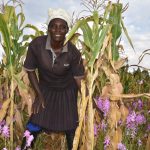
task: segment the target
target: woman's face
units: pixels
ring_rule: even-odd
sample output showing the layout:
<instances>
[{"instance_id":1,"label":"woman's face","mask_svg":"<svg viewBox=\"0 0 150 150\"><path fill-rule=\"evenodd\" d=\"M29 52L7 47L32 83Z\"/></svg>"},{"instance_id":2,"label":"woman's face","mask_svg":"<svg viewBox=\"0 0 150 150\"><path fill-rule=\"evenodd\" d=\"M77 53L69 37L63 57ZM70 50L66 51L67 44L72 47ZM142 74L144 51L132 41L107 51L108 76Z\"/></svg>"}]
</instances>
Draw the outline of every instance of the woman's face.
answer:
<instances>
[{"instance_id":1,"label":"woman's face","mask_svg":"<svg viewBox=\"0 0 150 150\"><path fill-rule=\"evenodd\" d=\"M50 33L51 40L58 42L64 41L66 34L68 31L68 26L66 22L66 21L63 20L59 18L56 18L52 20L51 21L49 24L48 29L49 35Z\"/></svg>"}]
</instances>

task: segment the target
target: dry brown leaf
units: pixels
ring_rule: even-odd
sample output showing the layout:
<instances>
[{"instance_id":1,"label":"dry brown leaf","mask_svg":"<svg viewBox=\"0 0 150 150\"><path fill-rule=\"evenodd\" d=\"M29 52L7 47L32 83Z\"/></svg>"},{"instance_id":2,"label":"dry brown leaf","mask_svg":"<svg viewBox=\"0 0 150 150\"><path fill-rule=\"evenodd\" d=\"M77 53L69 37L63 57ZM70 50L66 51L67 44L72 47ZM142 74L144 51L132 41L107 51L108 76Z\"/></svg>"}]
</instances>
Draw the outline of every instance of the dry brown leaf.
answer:
<instances>
[{"instance_id":1,"label":"dry brown leaf","mask_svg":"<svg viewBox=\"0 0 150 150\"><path fill-rule=\"evenodd\" d=\"M111 58L111 60L109 60L112 68L113 68L114 72L116 72L116 70L114 66L114 64L115 60L114 62Z\"/></svg>"},{"instance_id":2,"label":"dry brown leaf","mask_svg":"<svg viewBox=\"0 0 150 150\"><path fill-rule=\"evenodd\" d=\"M115 62L114 64L114 68L117 70L121 68L127 60L127 58L122 59L121 57L121 59Z\"/></svg>"},{"instance_id":3,"label":"dry brown leaf","mask_svg":"<svg viewBox=\"0 0 150 150\"><path fill-rule=\"evenodd\" d=\"M22 101L22 109L23 111L25 104L27 106L29 117L31 114L31 110L33 101L32 100L31 96L27 90L26 89L22 89L19 87L18 87L20 95L21 95Z\"/></svg>"},{"instance_id":4,"label":"dry brown leaf","mask_svg":"<svg viewBox=\"0 0 150 150\"><path fill-rule=\"evenodd\" d=\"M87 104L88 104L89 96L85 97L85 82L86 81L82 80L81 85L81 91L83 92L82 95L83 100L82 98L81 108L79 114L79 125L76 130L74 139L73 143L73 147L72 150L77 150L79 142L81 131L83 122L85 115Z\"/></svg>"},{"instance_id":5,"label":"dry brown leaf","mask_svg":"<svg viewBox=\"0 0 150 150\"><path fill-rule=\"evenodd\" d=\"M150 135L149 133L148 139L146 145L146 150L150 150Z\"/></svg>"},{"instance_id":6,"label":"dry brown leaf","mask_svg":"<svg viewBox=\"0 0 150 150\"><path fill-rule=\"evenodd\" d=\"M2 99L3 101L3 88L2 90L3 86L1 84L0 91L0 103Z\"/></svg>"},{"instance_id":7,"label":"dry brown leaf","mask_svg":"<svg viewBox=\"0 0 150 150\"><path fill-rule=\"evenodd\" d=\"M121 112L120 114L119 108L116 102L111 102L110 105L110 110L108 116L108 122L109 126L111 129L116 127L117 124L121 117Z\"/></svg>"},{"instance_id":8,"label":"dry brown leaf","mask_svg":"<svg viewBox=\"0 0 150 150\"><path fill-rule=\"evenodd\" d=\"M124 105L123 103L120 107L121 117L123 123L125 123L127 117L129 113L129 112L128 108L124 106Z\"/></svg>"},{"instance_id":9,"label":"dry brown leaf","mask_svg":"<svg viewBox=\"0 0 150 150\"><path fill-rule=\"evenodd\" d=\"M9 126L12 120L9 115L8 117L7 115L6 120L6 124Z\"/></svg>"},{"instance_id":10,"label":"dry brown leaf","mask_svg":"<svg viewBox=\"0 0 150 150\"><path fill-rule=\"evenodd\" d=\"M107 49L108 47L108 60L111 60L112 58L112 51L111 47L112 49L111 45L112 33L108 33L110 34L110 39Z\"/></svg>"},{"instance_id":11,"label":"dry brown leaf","mask_svg":"<svg viewBox=\"0 0 150 150\"><path fill-rule=\"evenodd\" d=\"M16 104L15 106L15 116L16 124L17 124L21 131L23 131L23 124L22 120L23 120L20 112L17 108Z\"/></svg>"},{"instance_id":12,"label":"dry brown leaf","mask_svg":"<svg viewBox=\"0 0 150 150\"><path fill-rule=\"evenodd\" d=\"M11 100L9 99L8 99L4 101L2 105L2 108L0 110L0 123L2 121L5 116L7 112L7 110L9 106Z\"/></svg>"},{"instance_id":13,"label":"dry brown leaf","mask_svg":"<svg viewBox=\"0 0 150 150\"><path fill-rule=\"evenodd\" d=\"M123 87L121 83L119 82L120 83L113 84L111 87L111 94L114 95L118 95L123 93Z\"/></svg>"},{"instance_id":14,"label":"dry brown leaf","mask_svg":"<svg viewBox=\"0 0 150 150\"><path fill-rule=\"evenodd\" d=\"M29 83L28 75L26 74L25 73L22 79L23 81L26 85L29 85L30 81Z\"/></svg>"},{"instance_id":15,"label":"dry brown leaf","mask_svg":"<svg viewBox=\"0 0 150 150\"><path fill-rule=\"evenodd\" d=\"M102 65L102 69L103 69L107 77L110 78L110 74L112 74L112 69L109 68L108 65Z\"/></svg>"},{"instance_id":16,"label":"dry brown leaf","mask_svg":"<svg viewBox=\"0 0 150 150\"><path fill-rule=\"evenodd\" d=\"M122 130L119 128L117 128L114 133L111 140L111 144L113 148L113 150L117 150L117 146L119 142L120 144L122 140Z\"/></svg>"},{"instance_id":17,"label":"dry brown leaf","mask_svg":"<svg viewBox=\"0 0 150 150\"><path fill-rule=\"evenodd\" d=\"M127 100L127 102L130 98L131 100L129 101L132 101L132 98L142 97L143 96L144 97L149 96L146 98L150 97L150 94L148 93L144 93L142 94L124 94L112 95L108 95L110 96L110 100L115 101L117 101L121 99L121 98L125 98L122 100Z\"/></svg>"},{"instance_id":18,"label":"dry brown leaf","mask_svg":"<svg viewBox=\"0 0 150 150\"><path fill-rule=\"evenodd\" d=\"M120 83L120 78L118 74L112 73L108 76L110 76L110 81L111 85L115 85L114 84Z\"/></svg>"},{"instance_id":19,"label":"dry brown leaf","mask_svg":"<svg viewBox=\"0 0 150 150\"><path fill-rule=\"evenodd\" d=\"M107 85L103 87L102 92L102 93L101 97L105 99L106 98L108 98L111 93L111 89L112 89L110 84L107 84Z\"/></svg>"},{"instance_id":20,"label":"dry brown leaf","mask_svg":"<svg viewBox=\"0 0 150 150\"><path fill-rule=\"evenodd\" d=\"M99 114L98 111L95 111L95 113L94 118L95 122L100 123L101 119Z\"/></svg>"}]
</instances>

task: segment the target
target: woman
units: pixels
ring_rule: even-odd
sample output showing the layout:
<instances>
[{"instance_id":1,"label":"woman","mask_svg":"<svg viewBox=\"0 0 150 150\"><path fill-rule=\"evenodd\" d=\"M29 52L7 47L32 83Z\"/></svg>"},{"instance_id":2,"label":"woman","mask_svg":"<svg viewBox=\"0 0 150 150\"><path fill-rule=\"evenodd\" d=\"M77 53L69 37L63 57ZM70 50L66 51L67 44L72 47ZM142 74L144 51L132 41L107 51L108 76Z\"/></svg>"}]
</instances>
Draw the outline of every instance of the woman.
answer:
<instances>
[{"instance_id":1,"label":"woman","mask_svg":"<svg viewBox=\"0 0 150 150\"><path fill-rule=\"evenodd\" d=\"M32 147L34 143L38 133L42 131L51 132L65 132L68 146L68 150L72 149L73 140L76 129L78 125L77 100L78 89L79 91L80 89L81 80L84 76L84 69L80 52L77 49L71 42L67 42L64 46L65 37L69 29L70 23L71 22L69 14L65 10L61 9L54 9L56 10L49 9L48 30L48 36L41 36L36 38L30 43L24 65L24 67L28 74L28 77L34 90L36 95L32 108L33 112L27 124L27 129L33 134L34 138L32 145ZM27 149L26 144L26 140L24 137L21 149ZM35 72L36 68L38 71L38 77Z\"/></svg>"}]
</instances>

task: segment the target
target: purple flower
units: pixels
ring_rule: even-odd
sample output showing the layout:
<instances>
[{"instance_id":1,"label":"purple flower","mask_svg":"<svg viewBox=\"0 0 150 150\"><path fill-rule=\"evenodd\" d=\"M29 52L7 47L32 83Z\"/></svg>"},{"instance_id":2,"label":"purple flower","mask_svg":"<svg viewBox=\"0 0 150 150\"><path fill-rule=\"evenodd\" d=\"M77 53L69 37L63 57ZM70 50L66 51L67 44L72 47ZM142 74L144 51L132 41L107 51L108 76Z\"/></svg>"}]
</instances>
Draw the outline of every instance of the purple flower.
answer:
<instances>
[{"instance_id":1,"label":"purple flower","mask_svg":"<svg viewBox=\"0 0 150 150\"><path fill-rule=\"evenodd\" d=\"M107 99L104 100L99 97L97 103L98 108L104 113L104 116L106 116L108 112L110 107L110 103L109 99L105 98Z\"/></svg>"},{"instance_id":2,"label":"purple flower","mask_svg":"<svg viewBox=\"0 0 150 150\"><path fill-rule=\"evenodd\" d=\"M15 150L21 150L21 149L18 145Z\"/></svg>"},{"instance_id":3,"label":"purple flower","mask_svg":"<svg viewBox=\"0 0 150 150\"><path fill-rule=\"evenodd\" d=\"M124 144L120 143L118 145L118 150L127 150Z\"/></svg>"},{"instance_id":4,"label":"purple flower","mask_svg":"<svg viewBox=\"0 0 150 150\"><path fill-rule=\"evenodd\" d=\"M132 139L134 139L137 133L137 128L135 127L131 128L132 129L128 128L127 127L126 135L130 135Z\"/></svg>"},{"instance_id":5,"label":"purple flower","mask_svg":"<svg viewBox=\"0 0 150 150\"><path fill-rule=\"evenodd\" d=\"M122 126L123 124L122 120L119 120L118 123L119 126Z\"/></svg>"},{"instance_id":6,"label":"purple flower","mask_svg":"<svg viewBox=\"0 0 150 150\"><path fill-rule=\"evenodd\" d=\"M5 119L4 121L3 119L0 123L0 126L4 126L6 123Z\"/></svg>"},{"instance_id":7,"label":"purple flower","mask_svg":"<svg viewBox=\"0 0 150 150\"><path fill-rule=\"evenodd\" d=\"M107 125L104 121L104 119L101 124L101 129L104 131L106 131Z\"/></svg>"},{"instance_id":8,"label":"purple flower","mask_svg":"<svg viewBox=\"0 0 150 150\"><path fill-rule=\"evenodd\" d=\"M110 137L108 136L106 136L104 140L104 149L106 149L110 144Z\"/></svg>"},{"instance_id":9,"label":"purple flower","mask_svg":"<svg viewBox=\"0 0 150 150\"><path fill-rule=\"evenodd\" d=\"M98 132L98 129L96 124L94 124L94 136L97 136Z\"/></svg>"},{"instance_id":10,"label":"purple flower","mask_svg":"<svg viewBox=\"0 0 150 150\"><path fill-rule=\"evenodd\" d=\"M144 115L138 114L136 117L135 122L136 120L137 125L140 125L146 123L146 119L145 119Z\"/></svg>"},{"instance_id":11,"label":"purple flower","mask_svg":"<svg viewBox=\"0 0 150 150\"><path fill-rule=\"evenodd\" d=\"M126 121L127 127L128 129L132 129L136 127L136 123L135 122L136 118L136 114L133 110L128 116Z\"/></svg>"},{"instance_id":12,"label":"purple flower","mask_svg":"<svg viewBox=\"0 0 150 150\"><path fill-rule=\"evenodd\" d=\"M9 127L6 125L4 125L2 129L2 135L6 138L8 138L10 134L9 133Z\"/></svg>"},{"instance_id":13,"label":"purple flower","mask_svg":"<svg viewBox=\"0 0 150 150\"><path fill-rule=\"evenodd\" d=\"M103 110L103 101L99 96L97 103L98 108L101 110Z\"/></svg>"},{"instance_id":14,"label":"purple flower","mask_svg":"<svg viewBox=\"0 0 150 150\"><path fill-rule=\"evenodd\" d=\"M7 150L7 148L3 148L2 150Z\"/></svg>"},{"instance_id":15,"label":"purple flower","mask_svg":"<svg viewBox=\"0 0 150 150\"><path fill-rule=\"evenodd\" d=\"M137 110L141 110L143 107L143 103L141 99L138 99L138 101L134 101L132 105L134 106L132 107L139 109Z\"/></svg>"},{"instance_id":16,"label":"purple flower","mask_svg":"<svg viewBox=\"0 0 150 150\"><path fill-rule=\"evenodd\" d=\"M30 133L27 129L24 133L24 136L22 137L27 137L27 139L30 135Z\"/></svg>"},{"instance_id":17,"label":"purple flower","mask_svg":"<svg viewBox=\"0 0 150 150\"><path fill-rule=\"evenodd\" d=\"M142 142L139 138L138 140L138 146L140 147L142 144Z\"/></svg>"},{"instance_id":18,"label":"purple flower","mask_svg":"<svg viewBox=\"0 0 150 150\"><path fill-rule=\"evenodd\" d=\"M148 124L147 129L149 132L150 130L150 124Z\"/></svg>"},{"instance_id":19,"label":"purple flower","mask_svg":"<svg viewBox=\"0 0 150 150\"><path fill-rule=\"evenodd\" d=\"M132 105L135 109L137 106L137 101L134 101L132 104Z\"/></svg>"},{"instance_id":20,"label":"purple flower","mask_svg":"<svg viewBox=\"0 0 150 150\"><path fill-rule=\"evenodd\" d=\"M135 111L133 111L128 115L127 120L127 124L132 123L130 122L135 122L136 116L136 115Z\"/></svg>"},{"instance_id":21,"label":"purple flower","mask_svg":"<svg viewBox=\"0 0 150 150\"><path fill-rule=\"evenodd\" d=\"M132 113L131 111L127 118L126 125L127 123L127 135L131 135L131 138L134 138L137 132L137 125L135 121L136 121L136 114L133 110Z\"/></svg>"},{"instance_id":22,"label":"purple flower","mask_svg":"<svg viewBox=\"0 0 150 150\"><path fill-rule=\"evenodd\" d=\"M34 137L35 136L31 135L30 131L26 130L24 133L24 137L26 137L26 147L30 147L32 140L33 142Z\"/></svg>"},{"instance_id":23,"label":"purple flower","mask_svg":"<svg viewBox=\"0 0 150 150\"><path fill-rule=\"evenodd\" d=\"M30 147L32 140L33 142L34 137L35 136L31 135L27 138L26 142L26 146L29 147Z\"/></svg>"},{"instance_id":24,"label":"purple flower","mask_svg":"<svg viewBox=\"0 0 150 150\"><path fill-rule=\"evenodd\" d=\"M143 103L141 99L139 99L138 102L138 109L141 110L143 106Z\"/></svg>"},{"instance_id":25,"label":"purple flower","mask_svg":"<svg viewBox=\"0 0 150 150\"><path fill-rule=\"evenodd\" d=\"M6 120L2 120L0 123L0 135L2 132L3 126L4 126L6 122L4 121Z\"/></svg>"}]
</instances>

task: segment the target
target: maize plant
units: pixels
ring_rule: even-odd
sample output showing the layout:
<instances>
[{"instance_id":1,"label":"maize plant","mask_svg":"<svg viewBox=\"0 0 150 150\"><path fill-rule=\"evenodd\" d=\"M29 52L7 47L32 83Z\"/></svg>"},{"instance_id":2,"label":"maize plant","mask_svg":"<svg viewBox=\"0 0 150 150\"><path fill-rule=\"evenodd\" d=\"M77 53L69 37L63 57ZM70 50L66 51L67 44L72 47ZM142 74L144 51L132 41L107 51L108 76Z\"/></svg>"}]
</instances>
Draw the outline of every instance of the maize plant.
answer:
<instances>
[{"instance_id":1,"label":"maize plant","mask_svg":"<svg viewBox=\"0 0 150 150\"><path fill-rule=\"evenodd\" d=\"M14 150L14 144L16 140L14 142L14 137L18 138L14 133L15 128L14 123L15 118L16 120L16 126L18 126L18 133L23 130L22 115L21 117L18 98L20 94L25 100L26 98L26 104L30 104L31 106L31 99L29 95L28 94L28 90L27 86L23 83L26 82L26 76L22 69L22 64L26 50L28 44L30 39L35 37L35 36L39 35L43 34L43 32L41 32L35 27L29 24L25 25L24 26L25 17L23 12L22 11L22 5L20 2L12 0L5 4L2 4L0 16L0 25L1 45L4 51L3 58L1 64L1 71L0 75L1 87L1 97L0 101L2 102L2 107L0 111L0 121L6 120L6 124L10 127L10 140L7 141L4 137L5 145L6 146L7 145L8 146L10 150ZM24 34L24 30L28 28L32 28L35 32L35 35L26 35ZM16 8L20 9L16 13Z\"/></svg>"},{"instance_id":2,"label":"maize plant","mask_svg":"<svg viewBox=\"0 0 150 150\"><path fill-rule=\"evenodd\" d=\"M77 127L76 135L74 141L74 145L73 150L76 150L80 144L80 149L85 149L90 150L94 149L95 144L94 139L94 119L96 114L94 109L93 104L98 103L94 99L95 93L99 92L103 100L109 98L111 102L110 105L110 110L106 119L108 123L109 128L107 132L107 136L110 137L110 145L106 149L117 149L117 144L122 142L122 130L117 124L122 117L124 122L129 114L128 108L123 104L122 98L128 97L149 96L149 94L131 95L122 95L124 90L118 73L119 69L123 66L126 61L126 57L125 59L120 58L119 54L120 48L120 40L123 30L125 34L132 48L133 48L133 45L125 27L123 21L122 17L122 13L125 9L120 2L114 3L108 2L105 8L103 15L99 15L98 7L94 6L100 6L99 1L94 1L90 0L88 4L87 8L92 8L88 5L93 4L93 10L90 16L79 19L73 27L67 39L68 41L79 28L83 34L77 34L73 36L78 38L82 48L81 49L85 62L86 74L86 78L82 85L82 93L80 107L79 111L80 121L78 129ZM85 91L85 87L88 89L88 97ZM120 106L119 108L118 101L120 101ZM83 133L81 137L81 132ZM82 36L82 38L79 37Z\"/></svg>"}]
</instances>

